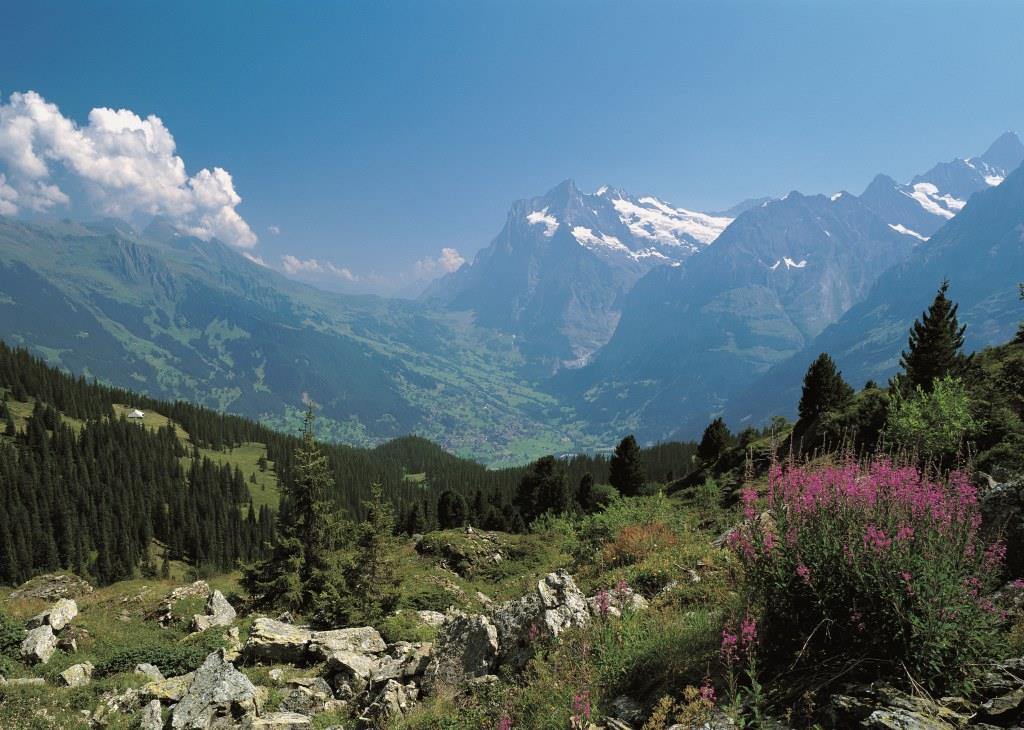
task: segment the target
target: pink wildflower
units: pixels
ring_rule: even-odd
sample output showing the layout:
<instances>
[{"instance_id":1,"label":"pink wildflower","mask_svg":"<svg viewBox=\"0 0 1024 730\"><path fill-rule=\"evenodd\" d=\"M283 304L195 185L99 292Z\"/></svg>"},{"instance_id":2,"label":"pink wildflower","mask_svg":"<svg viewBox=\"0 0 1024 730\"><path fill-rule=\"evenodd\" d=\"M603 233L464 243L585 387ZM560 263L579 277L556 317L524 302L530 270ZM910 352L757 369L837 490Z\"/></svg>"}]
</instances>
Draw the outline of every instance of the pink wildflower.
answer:
<instances>
[{"instance_id":1,"label":"pink wildflower","mask_svg":"<svg viewBox=\"0 0 1024 730\"><path fill-rule=\"evenodd\" d=\"M539 632L539 626L535 623L531 623L528 629L527 638L530 643L534 642L538 638Z\"/></svg>"},{"instance_id":2,"label":"pink wildflower","mask_svg":"<svg viewBox=\"0 0 1024 730\"><path fill-rule=\"evenodd\" d=\"M738 653L739 636L728 629L723 629L720 651L723 659L727 664L731 664L736 660Z\"/></svg>"},{"instance_id":3,"label":"pink wildflower","mask_svg":"<svg viewBox=\"0 0 1024 730\"><path fill-rule=\"evenodd\" d=\"M746 647L750 647L757 642L757 624L755 619L748 616L741 622L740 629L740 636L742 644Z\"/></svg>"},{"instance_id":4,"label":"pink wildflower","mask_svg":"<svg viewBox=\"0 0 1024 730\"><path fill-rule=\"evenodd\" d=\"M574 695L573 702L573 709L574 717L581 722L589 722L591 716L590 695L589 690L582 690Z\"/></svg>"},{"instance_id":5,"label":"pink wildflower","mask_svg":"<svg viewBox=\"0 0 1024 730\"><path fill-rule=\"evenodd\" d=\"M716 703L716 693L714 688L710 681L711 680L705 680L704 684L700 688L700 698L712 704Z\"/></svg>"},{"instance_id":6,"label":"pink wildflower","mask_svg":"<svg viewBox=\"0 0 1024 730\"><path fill-rule=\"evenodd\" d=\"M606 618L610 612L611 599L609 593L603 588L596 594L596 603L599 614L602 618Z\"/></svg>"},{"instance_id":7,"label":"pink wildflower","mask_svg":"<svg viewBox=\"0 0 1024 730\"><path fill-rule=\"evenodd\" d=\"M811 572L809 568L801 562L796 566L796 573L806 584L810 585L810 578Z\"/></svg>"},{"instance_id":8,"label":"pink wildflower","mask_svg":"<svg viewBox=\"0 0 1024 730\"><path fill-rule=\"evenodd\" d=\"M501 718L497 727L497 730L511 730L512 726L512 719L506 715Z\"/></svg>"}]
</instances>

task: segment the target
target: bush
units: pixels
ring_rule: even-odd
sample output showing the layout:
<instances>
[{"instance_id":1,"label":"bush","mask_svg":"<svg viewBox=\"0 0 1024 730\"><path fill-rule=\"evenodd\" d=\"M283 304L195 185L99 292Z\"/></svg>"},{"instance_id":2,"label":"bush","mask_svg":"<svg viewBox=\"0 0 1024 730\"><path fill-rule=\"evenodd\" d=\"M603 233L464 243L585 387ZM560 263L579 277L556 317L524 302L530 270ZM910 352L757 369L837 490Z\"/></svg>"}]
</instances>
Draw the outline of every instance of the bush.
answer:
<instances>
[{"instance_id":1,"label":"bush","mask_svg":"<svg viewBox=\"0 0 1024 730\"><path fill-rule=\"evenodd\" d=\"M978 535L980 520L975 491L963 474L953 472L945 482L928 481L917 469L879 460L862 467L854 463L818 468L773 466L769 474L768 516L755 518L761 508L754 490L744 490L746 526L732 534L729 541L745 564L750 605L762 612L761 633L765 660L777 667L801 663L807 668L863 662L865 670L891 669L903 676L907 673L935 693L969 688L972 668L991 651L1000 617L985 594L997 582L1005 549L1001 544L983 546Z\"/></svg>"},{"instance_id":2,"label":"bush","mask_svg":"<svg viewBox=\"0 0 1024 730\"><path fill-rule=\"evenodd\" d=\"M971 397L963 382L959 378L945 377L934 381L931 391L926 391L919 385L908 397L901 397L897 389L893 394L890 403L885 431L887 438L897 446L925 458L954 456L966 446L965 439L970 438L979 427L971 412Z\"/></svg>"},{"instance_id":3,"label":"bush","mask_svg":"<svg viewBox=\"0 0 1024 730\"><path fill-rule=\"evenodd\" d=\"M24 638L25 632L20 623L16 622L0 609L0 674L10 674L11 663L19 658L20 652L20 645Z\"/></svg>"},{"instance_id":4,"label":"bush","mask_svg":"<svg viewBox=\"0 0 1024 730\"><path fill-rule=\"evenodd\" d=\"M117 649L104 659L97 662L95 672L100 677L132 671L138 663L150 663L158 667L165 676L175 676L187 673L199 667L210 653L227 645L222 632L210 629L185 643L171 644L144 644Z\"/></svg>"},{"instance_id":5,"label":"bush","mask_svg":"<svg viewBox=\"0 0 1024 730\"><path fill-rule=\"evenodd\" d=\"M657 551L674 546L678 541L670 527L661 521L645 524L637 524L626 526L619 530L612 542L605 546L601 556L604 564L610 567L632 565L642 561Z\"/></svg>"}]
</instances>

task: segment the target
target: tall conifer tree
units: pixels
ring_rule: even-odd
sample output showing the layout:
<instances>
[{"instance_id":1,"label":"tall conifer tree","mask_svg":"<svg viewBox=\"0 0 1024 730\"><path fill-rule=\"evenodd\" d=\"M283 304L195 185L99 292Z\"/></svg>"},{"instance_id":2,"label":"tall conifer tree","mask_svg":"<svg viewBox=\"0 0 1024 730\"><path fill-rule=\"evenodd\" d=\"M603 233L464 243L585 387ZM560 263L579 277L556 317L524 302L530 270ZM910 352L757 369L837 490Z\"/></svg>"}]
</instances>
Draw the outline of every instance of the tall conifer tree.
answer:
<instances>
[{"instance_id":1,"label":"tall conifer tree","mask_svg":"<svg viewBox=\"0 0 1024 730\"><path fill-rule=\"evenodd\" d=\"M941 285L931 305L913 325L908 339L908 350L902 353L900 365L904 368L905 376L901 382L910 390L920 385L925 391L930 391L934 380L949 375L957 376L963 373L968 360L961 351L964 341L965 325L959 325L957 318L958 305L946 297L950 282L946 279Z\"/></svg>"},{"instance_id":2,"label":"tall conifer tree","mask_svg":"<svg viewBox=\"0 0 1024 730\"><path fill-rule=\"evenodd\" d=\"M639 494L646 480L640 454L640 450L634 436L630 434L623 438L616 448L609 465L609 482L622 494L628 496L635 496Z\"/></svg>"}]
</instances>

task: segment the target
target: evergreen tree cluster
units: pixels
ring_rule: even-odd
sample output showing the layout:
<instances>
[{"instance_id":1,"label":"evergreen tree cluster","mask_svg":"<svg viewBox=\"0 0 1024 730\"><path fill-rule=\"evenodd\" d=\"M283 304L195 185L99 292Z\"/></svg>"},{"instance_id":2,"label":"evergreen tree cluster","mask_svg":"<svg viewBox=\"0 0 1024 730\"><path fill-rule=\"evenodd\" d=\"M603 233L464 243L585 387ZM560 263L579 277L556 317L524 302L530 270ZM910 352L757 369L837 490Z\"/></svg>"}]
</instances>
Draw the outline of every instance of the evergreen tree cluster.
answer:
<instances>
[{"instance_id":1,"label":"evergreen tree cluster","mask_svg":"<svg viewBox=\"0 0 1024 730\"><path fill-rule=\"evenodd\" d=\"M153 539L165 543L169 556L219 570L231 569L237 560L256 557L274 527L270 513L255 514L241 472L205 459L189 461L184 448L171 427L148 431L122 419L86 420L76 432L53 407L37 401L24 427L12 437L0 437L0 583L17 584L36 573L58 569L72 570L102 585L134 575L141 567L152 568L150 550Z\"/></svg>"}]
</instances>

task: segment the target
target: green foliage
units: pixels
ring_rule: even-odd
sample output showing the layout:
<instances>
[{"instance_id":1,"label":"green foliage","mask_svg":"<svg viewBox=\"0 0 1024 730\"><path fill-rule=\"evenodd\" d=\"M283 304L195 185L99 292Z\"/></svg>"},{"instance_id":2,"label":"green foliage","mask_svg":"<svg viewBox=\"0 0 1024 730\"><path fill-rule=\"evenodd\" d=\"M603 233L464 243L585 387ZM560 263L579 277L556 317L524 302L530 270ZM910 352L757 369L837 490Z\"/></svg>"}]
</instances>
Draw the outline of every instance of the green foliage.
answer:
<instances>
[{"instance_id":1,"label":"green foliage","mask_svg":"<svg viewBox=\"0 0 1024 730\"><path fill-rule=\"evenodd\" d=\"M440 495L437 508L438 524L441 530L464 526L470 521L469 506L465 497L451 490L447 490Z\"/></svg>"},{"instance_id":2,"label":"green foliage","mask_svg":"<svg viewBox=\"0 0 1024 730\"><path fill-rule=\"evenodd\" d=\"M900 364L905 370L904 386L911 390L919 386L929 391L935 381L946 376L960 376L969 360L961 352L966 326L959 326L957 318L958 306L946 297L949 286L948 280L942 283L932 303L922 317L913 323L908 342L908 350L902 353Z\"/></svg>"},{"instance_id":3,"label":"green foliage","mask_svg":"<svg viewBox=\"0 0 1024 730\"><path fill-rule=\"evenodd\" d=\"M401 590L401 580L397 574L395 553L396 543L393 537L395 522L390 504L384 500L381 485L375 484L372 488L372 498L364 505L368 516L356 529L352 555L341 559L329 576L323 590L316 600L314 606L316 621L325 626L356 625L373 625L383 620L397 605Z\"/></svg>"},{"instance_id":4,"label":"green foliage","mask_svg":"<svg viewBox=\"0 0 1024 730\"><path fill-rule=\"evenodd\" d=\"M546 456L535 462L527 473L521 478L516 496L516 506L525 521L530 524L539 517L547 513L562 514L575 509L575 497L566 479L563 468L553 456Z\"/></svg>"},{"instance_id":5,"label":"green foliage","mask_svg":"<svg viewBox=\"0 0 1024 730\"><path fill-rule=\"evenodd\" d=\"M853 389L845 382L831 357L826 353L822 353L809 368L803 381L802 394L798 408L800 420L809 420L842 407L853 396Z\"/></svg>"},{"instance_id":6,"label":"green foliage","mask_svg":"<svg viewBox=\"0 0 1024 730\"><path fill-rule=\"evenodd\" d=\"M970 394L961 379L947 376L936 379L929 391L919 384L909 396L902 396L897 390L891 398L885 430L886 437L893 445L926 458L954 456L965 448L972 435L979 427L979 423L972 414L972 402Z\"/></svg>"},{"instance_id":7,"label":"green foliage","mask_svg":"<svg viewBox=\"0 0 1024 730\"><path fill-rule=\"evenodd\" d=\"M385 641L390 644L398 641L417 642L431 642L435 640L438 632L437 628L423 623L412 610L401 610L386 617L378 623L377 627ZM433 603L434 611L441 603Z\"/></svg>"},{"instance_id":8,"label":"green foliage","mask_svg":"<svg viewBox=\"0 0 1024 730\"><path fill-rule=\"evenodd\" d=\"M22 625L11 618L0 608L0 675L10 673L11 663L19 659L20 645L25 635Z\"/></svg>"},{"instance_id":9,"label":"green foliage","mask_svg":"<svg viewBox=\"0 0 1024 730\"><path fill-rule=\"evenodd\" d=\"M722 418L718 417L706 427L697 450L697 455L704 463L711 463L718 459L730 444L732 440L732 435Z\"/></svg>"},{"instance_id":10,"label":"green foliage","mask_svg":"<svg viewBox=\"0 0 1024 730\"><path fill-rule=\"evenodd\" d=\"M133 671L138 663L150 663L158 667L165 676L175 676L187 673L199 667L210 653L226 646L225 638L221 632L210 630L189 641L171 644L154 642L133 644L119 648L96 663L95 674L100 677Z\"/></svg>"},{"instance_id":11,"label":"green foliage","mask_svg":"<svg viewBox=\"0 0 1024 730\"><path fill-rule=\"evenodd\" d=\"M623 438L616 448L609 465L609 483L625 496L635 496L639 494L644 486L646 479L638 445L634 436L630 434Z\"/></svg>"}]
</instances>

